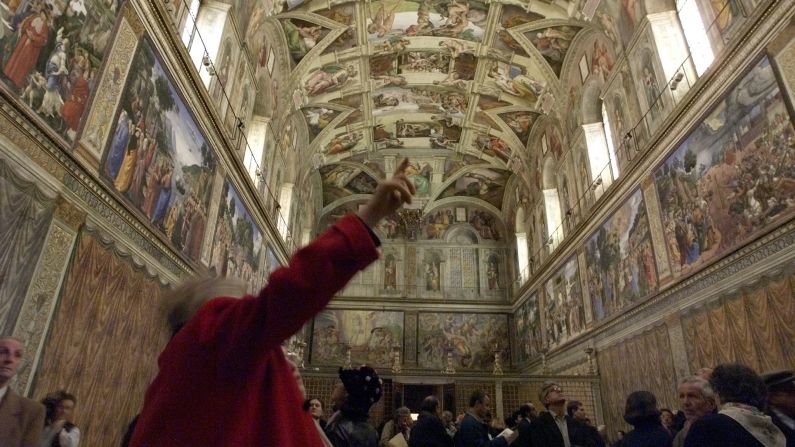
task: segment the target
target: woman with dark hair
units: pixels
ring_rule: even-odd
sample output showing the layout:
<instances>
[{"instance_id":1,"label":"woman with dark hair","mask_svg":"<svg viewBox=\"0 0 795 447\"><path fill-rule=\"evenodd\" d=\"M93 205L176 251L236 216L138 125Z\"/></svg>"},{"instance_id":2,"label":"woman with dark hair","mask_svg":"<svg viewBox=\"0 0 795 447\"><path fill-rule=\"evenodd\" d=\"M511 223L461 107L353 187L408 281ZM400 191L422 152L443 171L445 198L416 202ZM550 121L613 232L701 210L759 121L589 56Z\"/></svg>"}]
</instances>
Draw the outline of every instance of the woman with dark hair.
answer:
<instances>
[{"instance_id":1,"label":"woman with dark hair","mask_svg":"<svg viewBox=\"0 0 795 447\"><path fill-rule=\"evenodd\" d=\"M623 447L671 447L672 437L662 425L660 417L660 412L657 407L657 399L650 391L635 391L627 397L624 420L635 428L625 435L622 441L617 444Z\"/></svg>"},{"instance_id":2,"label":"woman with dark hair","mask_svg":"<svg viewBox=\"0 0 795 447\"><path fill-rule=\"evenodd\" d=\"M48 410L48 419L43 434L43 441L42 446L53 447L79 447L81 433L78 427L70 420L76 403L76 397L62 390L47 396L45 406L51 406Z\"/></svg>"},{"instance_id":3,"label":"woman with dark hair","mask_svg":"<svg viewBox=\"0 0 795 447\"><path fill-rule=\"evenodd\" d=\"M719 410L718 414L709 414L697 420L691 427L684 444L685 447L737 446L750 447L785 447L786 440L783 434L773 423L770 417L761 411L765 404L767 391L763 380L749 367L738 364L721 364L714 369L709 381L716 394L716 400Z\"/></svg>"}]
</instances>

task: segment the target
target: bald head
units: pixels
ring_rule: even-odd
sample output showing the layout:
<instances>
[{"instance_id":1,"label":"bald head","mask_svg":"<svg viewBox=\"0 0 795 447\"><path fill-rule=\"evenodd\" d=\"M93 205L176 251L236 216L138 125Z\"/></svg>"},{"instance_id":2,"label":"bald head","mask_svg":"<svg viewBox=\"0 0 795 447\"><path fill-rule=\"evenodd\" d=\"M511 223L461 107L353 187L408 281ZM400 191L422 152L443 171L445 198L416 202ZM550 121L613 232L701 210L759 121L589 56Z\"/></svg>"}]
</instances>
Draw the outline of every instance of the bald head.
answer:
<instances>
[{"instance_id":1,"label":"bald head","mask_svg":"<svg viewBox=\"0 0 795 447\"><path fill-rule=\"evenodd\" d=\"M0 337L0 387L6 386L16 375L22 360L24 352L24 345L19 339L8 336Z\"/></svg>"}]
</instances>

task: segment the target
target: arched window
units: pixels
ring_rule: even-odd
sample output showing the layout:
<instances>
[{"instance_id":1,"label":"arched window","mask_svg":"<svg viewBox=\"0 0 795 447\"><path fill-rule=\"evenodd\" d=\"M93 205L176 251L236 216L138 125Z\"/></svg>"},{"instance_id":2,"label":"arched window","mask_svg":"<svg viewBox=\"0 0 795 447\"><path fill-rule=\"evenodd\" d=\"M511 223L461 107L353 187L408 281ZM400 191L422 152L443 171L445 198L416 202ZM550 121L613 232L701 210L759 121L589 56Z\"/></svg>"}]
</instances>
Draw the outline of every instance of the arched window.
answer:
<instances>
[{"instance_id":1,"label":"arched window","mask_svg":"<svg viewBox=\"0 0 795 447\"><path fill-rule=\"evenodd\" d=\"M254 117L250 124L247 138L249 145L246 147L244 155L244 164L253 182L258 188L263 175L263 159L269 119L261 117Z\"/></svg>"},{"instance_id":2,"label":"arched window","mask_svg":"<svg viewBox=\"0 0 795 447\"><path fill-rule=\"evenodd\" d=\"M287 238L290 223L292 207L293 185L292 183L284 183L281 187L279 199L279 203L281 207L278 211L280 215L278 218L277 228L283 239Z\"/></svg>"},{"instance_id":3,"label":"arched window","mask_svg":"<svg viewBox=\"0 0 795 447\"><path fill-rule=\"evenodd\" d=\"M517 259L519 271L519 277L523 283L528 280L530 276L528 243L526 229L526 220L524 208L520 206L517 210L514 225L515 223L517 254Z\"/></svg>"},{"instance_id":4,"label":"arched window","mask_svg":"<svg viewBox=\"0 0 795 447\"><path fill-rule=\"evenodd\" d=\"M547 228L547 242L550 252L554 250L563 239L564 235L562 223L562 217L560 201L557 185L556 161L551 157L549 157L544 161L543 180L543 194Z\"/></svg>"},{"instance_id":5,"label":"arched window","mask_svg":"<svg viewBox=\"0 0 795 447\"><path fill-rule=\"evenodd\" d=\"M190 7L191 14L187 19L182 38L206 88L209 87L211 79L214 74L211 63L215 63L220 49L222 35L227 17L228 10L221 4L209 3L201 6L201 0L194 0Z\"/></svg>"},{"instance_id":6,"label":"arched window","mask_svg":"<svg viewBox=\"0 0 795 447\"><path fill-rule=\"evenodd\" d=\"M610 123L609 118L604 102L601 104L602 119L606 143L608 151L608 156L610 161L611 173L614 180L618 178L620 175L619 167L615 149L613 142L613 136L612 127Z\"/></svg>"},{"instance_id":7,"label":"arched window","mask_svg":"<svg viewBox=\"0 0 795 447\"><path fill-rule=\"evenodd\" d=\"M714 55L711 44L697 0L677 0L677 11L685 36L697 74L700 76L709 68L714 59Z\"/></svg>"},{"instance_id":8,"label":"arched window","mask_svg":"<svg viewBox=\"0 0 795 447\"><path fill-rule=\"evenodd\" d=\"M182 24L182 40L186 48L190 49L193 39L194 39L197 27L195 22L197 19L201 0L190 0L188 8L186 10L187 14L180 22Z\"/></svg>"},{"instance_id":9,"label":"arched window","mask_svg":"<svg viewBox=\"0 0 795 447\"><path fill-rule=\"evenodd\" d=\"M597 122L583 125L586 144L591 175L591 186L597 200L619 175L619 170L612 139L612 133L608 116L603 102L600 109L601 113L601 122Z\"/></svg>"}]
</instances>

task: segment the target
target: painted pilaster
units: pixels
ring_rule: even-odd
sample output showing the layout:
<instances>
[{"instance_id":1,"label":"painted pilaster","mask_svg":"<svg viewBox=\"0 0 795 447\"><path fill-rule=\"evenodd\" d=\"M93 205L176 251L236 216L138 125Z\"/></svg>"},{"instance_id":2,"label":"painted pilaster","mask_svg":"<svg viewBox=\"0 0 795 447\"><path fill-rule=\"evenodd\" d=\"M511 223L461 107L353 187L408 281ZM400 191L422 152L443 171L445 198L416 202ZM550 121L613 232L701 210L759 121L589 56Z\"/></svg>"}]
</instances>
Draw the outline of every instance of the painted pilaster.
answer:
<instances>
[{"instance_id":1,"label":"painted pilaster","mask_svg":"<svg viewBox=\"0 0 795 447\"><path fill-rule=\"evenodd\" d=\"M690 367L687 355L687 350L685 344L683 329L679 314L671 314L666 320L666 326L668 331L670 346L674 369L676 374L677 380L681 380L691 375Z\"/></svg>"},{"instance_id":2,"label":"painted pilaster","mask_svg":"<svg viewBox=\"0 0 795 447\"><path fill-rule=\"evenodd\" d=\"M82 136L75 152L87 162L89 166L98 171L103 150L109 136L116 125L115 112L119 104L123 87L128 76L136 49L143 34L143 26L134 10L127 4L124 8L123 15L115 41L105 64L104 73L96 90L95 96L91 110L84 124Z\"/></svg>"},{"instance_id":3,"label":"painted pilaster","mask_svg":"<svg viewBox=\"0 0 795 447\"><path fill-rule=\"evenodd\" d=\"M42 352L47 333L55 311L62 286L77 239L78 230L85 220L85 214L63 201L58 207L45 239L43 247L13 333L14 337L20 339L26 347L26 357L17 375L17 389L26 396L30 391L32 379L35 375Z\"/></svg>"},{"instance_id":4,"label":"painted pilaster","mask_svg":"<svg viewBox=\"0 0 795 447\"><path fill-rule=\"evenodd\" d=\"M642 189L644 198L644 202L646 207L654 252L659 284L666 284L672 277L665 237L662 226L661 214L656 186L652 178L647 178L642 184Z\"/></svg>"}]
</instances>

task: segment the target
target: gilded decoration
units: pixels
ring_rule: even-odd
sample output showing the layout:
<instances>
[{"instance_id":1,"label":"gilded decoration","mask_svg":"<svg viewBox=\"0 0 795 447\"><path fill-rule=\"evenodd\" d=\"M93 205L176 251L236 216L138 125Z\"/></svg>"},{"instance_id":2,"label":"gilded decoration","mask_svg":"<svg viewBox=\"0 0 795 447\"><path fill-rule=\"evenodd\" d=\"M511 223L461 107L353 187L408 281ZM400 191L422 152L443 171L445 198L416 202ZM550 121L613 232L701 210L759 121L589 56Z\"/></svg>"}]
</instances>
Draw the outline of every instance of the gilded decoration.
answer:
<instances>
[{"instance_id":1,"label":"gilded decoration","mask_svg":"<svg viewBox=\"0 0 795 447\"><path fill-rule=\"evenodd\" d=\"M82 211L63 199L60 199L57 207L55 211L55 217L62 221L70 228L77 231L86 220L86 213Z\"/></svg>"},{"instance_id":2,"label":"gilded decoration","mask_svg":"<svg viewBox=\"0 0 795 447\"><path fill-rule=\"evenodd\" d=\"M30 379L34 376L49 322L56 306L58 294L76 237L76 231L72 228L53 221L45 243L29 289L19 315L13 335L23 341L30 354L25 358L17 376L18 389L23 390L23 394L28 393L30 386Z\"/></svg>"},{"instance_id":3,"label":"gilded decoration","mask_svg":"<svg viewBox=\"0 0 795 447\"><path fill-rule=\"evenodd\" d=\"M84 129L84 136L80 142L98 161L101 157L101 152L111 131L112 119L121 95L122 90L133 60L130 56L134 54L140 39L127 17L136 14L131 12L128 6L125 10L125 16L121 22L115 43L110 52L99 88Z\"/></svg>"},{"instance_id":4,"label":"gilded decoration","mask_svg":"<svg viewBox=\"0 0 795 447\"><path fill-rule=\"evenodd\" d=\"M13 110L11 105L3 101L0 104L2 108L2 113L0 113L0 126L3 130L3 136L9 140L37 165L39 166L56 179L63 179L65 174L65 170L62 165L45 150L44 150L35 142L30 134L27 134L20 129L18 123L11 117L14 116L20 118ZM21 124L31 131L30 125L25 122Z\"/></svg>"}]
</instances>

